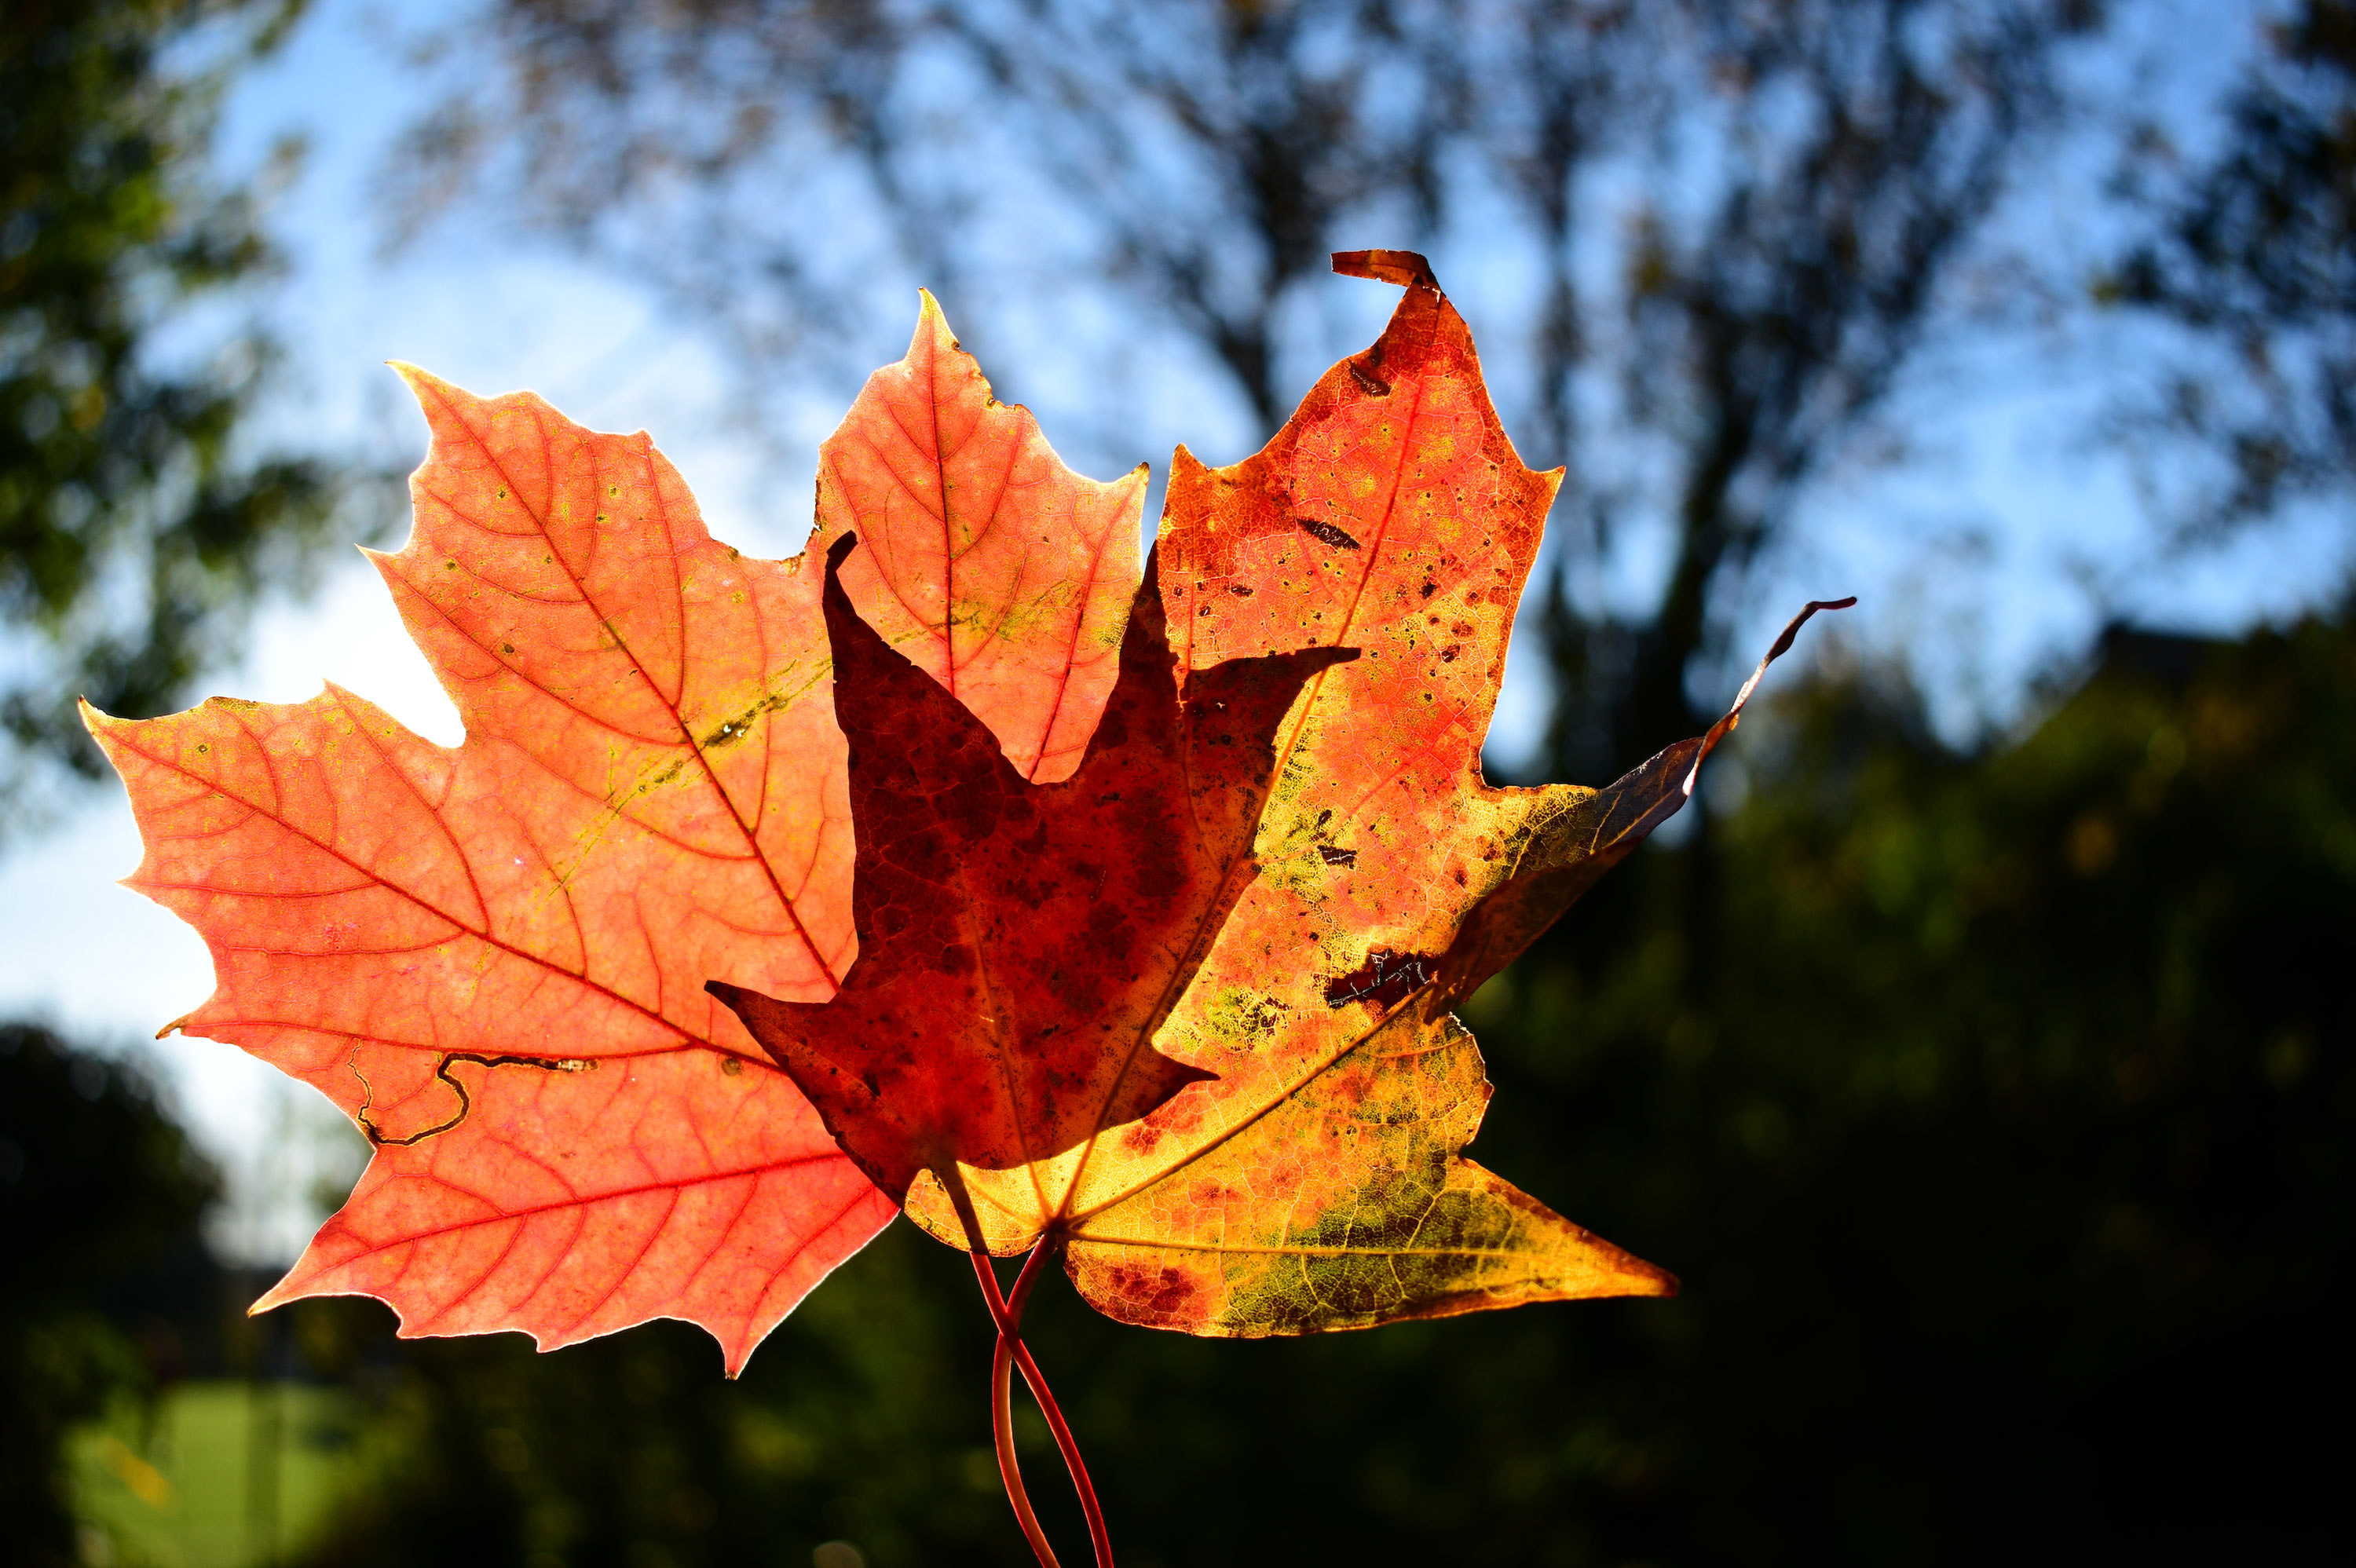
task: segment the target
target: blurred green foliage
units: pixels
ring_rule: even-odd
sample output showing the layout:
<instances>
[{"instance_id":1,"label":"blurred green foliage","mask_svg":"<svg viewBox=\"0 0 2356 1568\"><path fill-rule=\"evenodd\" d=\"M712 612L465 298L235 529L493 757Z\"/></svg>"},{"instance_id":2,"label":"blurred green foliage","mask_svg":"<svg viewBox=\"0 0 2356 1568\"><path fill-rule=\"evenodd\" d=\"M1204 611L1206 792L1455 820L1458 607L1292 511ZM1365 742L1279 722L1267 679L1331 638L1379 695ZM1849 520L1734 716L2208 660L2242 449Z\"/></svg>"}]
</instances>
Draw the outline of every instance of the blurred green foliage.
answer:
<instances>
[{"instance_id":1,"label":"blurred green foliage","mask_svg":"<svg viewBox=\"0 0 2356 1568\"><path fill-rule=\"evenodd\" d=\"M1087 1448L1127 1565L1323 1562L1542 1563L2312 1560L2346 1552L2351 1530L2334 1500L2355 1455L2334 1417L2352 1383L2340 1313L2356 1256L2356 1083L2344 970L2356 932L2356 624L2341 619L2222 645L2115 634L2092 677L2032 732L1982 757L1956 757L1933 739L1902 680L1865 675L1817 683L1753 716L1716 788L1721 809L1683 848L1639 854L1471 1008L1500 1091L1474 1153L1591 1227L1684 1275L1676 1301L1569 1304L1301 1341L1204 1342L1114 1327L1051 1285L1033 1308L1032 1337ZM898 1226L829 1281L730 1384L700 1332L663 1324L541 1358L517 1339L390 1343L383 1310L365 1302L305 1303L296 1330L314 1363L373 1400L374 1475L312 1563L796 1564L841 1537L876 1565L1027 1561L990 1469L983 1395L990 1328L960 1256ZM1052 1451L1034 1422L1025 1451L1034 1495L1072 1552L1086 1550Z\"/></svg>"},{"instance_id":2,"label":"blurred green foliage","mask_svg":"<svg viewBox=\"0 0 2356 1568\"><path fill-rule=\"evenodd\" d=\"M192 1288L209 1308L213 1272L196 1227L199 1213L217 1193L217 1181L136 1070L70 1049L37 1025L0 1024L0 1520L5 1520L0 1560L34 1568L79 1562L60 1445L70 1424L100 1414L116 1397L150 1395L185 1364L178 1324L207 1317L182 1309Z\"/></svg>"},{"instance_id":3,"label":"blurred green foliage","mask_svg":"<svg viewBox=\"0 0 2356 1568\"><path fill-rule=\"evenodd\" d=\"M261 188L220 189L208 166L221 92L237 69L273 44L301 7L298 0L24 0L0 10L0 613L10 633L0 656L0 828L27 811L26 781L59 763L95 777L100 762L75 719L72 698L82 694L110 711L144 716L167 709L203 662L221 656L244 608L265 584L283 584L331 512L338 485L334 468L315 459L260 456L242 435L273 353L268 336L225 315L209 336L195 310L232 308L237 286L267 278L274 260L257 222Z\"/></svg>"},{"instance_id":4,"label":"blurred green foliage","mask_svg":"<svg viewBox=\"0 0 2356 1568\"><path fill-rule=\"evenodd\" d=\"M285 1551L337 1528L336 1510L367 1457L354 1430L355 1401L342 1389L251 1378L182 1382L149 1401L120 1401L103 1420L77 1427L66 1448L84 1561L94 1568L253 1568L280 1561Z\"/></svg>"}]
</instances>

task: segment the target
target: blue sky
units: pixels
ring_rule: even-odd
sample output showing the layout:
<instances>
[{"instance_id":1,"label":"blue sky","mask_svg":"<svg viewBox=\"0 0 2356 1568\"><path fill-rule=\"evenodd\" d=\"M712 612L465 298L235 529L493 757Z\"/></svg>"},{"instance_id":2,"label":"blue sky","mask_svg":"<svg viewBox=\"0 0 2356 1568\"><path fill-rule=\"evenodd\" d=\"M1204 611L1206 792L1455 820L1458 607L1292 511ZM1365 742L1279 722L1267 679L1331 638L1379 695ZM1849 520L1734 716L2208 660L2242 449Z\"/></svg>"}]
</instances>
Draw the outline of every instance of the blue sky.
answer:
<instances>
[{"instance_id":1,"label":"blue sky","mask_svg":"<svg viewBox=\"0 0 2356 1568\"><path fill-rule=\"evenodd\" d=\"M290 348L287 383L273 416L284 434L411 466L423 453L424 426L382 361L406 358L481 392L528 385L593 426L649 430L696 488L714 534L760 554L790 554L807 526L815 448L832 415L798 412L761 439L743 422L727 357L646 290L554 250L498 232L494 214L470 210L400 256L383 257L371 187L391 136L419 106L419 79L399 61L387 22L359 0L327 0L235 96L220 155L229 169L253 167L274 135L299 129L311 142L307 173L275 214L293 269L258 306ZM1946 374L1900 398L1886 422L1906 434L1909 462L1840 466L1811 492L1807 526L1744 612L1759 646L1803 598L1862 593L1847 635L1918 670L1952 731L2019 721L2026 690L2111 615L2226 632L2334 595L2346 577L2341 509L2319 507L2208 558L2157 560L2131 467L2092 438L2093 421L2133 338L2095 322L1994 332L1945 346ZM167 913L112 884L139 857L121 791L109 784L58 832L0 860L0 1005L150 1056L206 1145L230 1165L235 1193L224 1237L254 1257L289 1256L316 1218L291 1172L358 1165L359 1140L314 1096L226 1046L196 1040L135 1044L210 990L209 965L198 939ZM265 700L302 700L327 677L369 696L430 738L455 742L455 717L403 635L373 574L355 556L325 574L314 594L265 607L243 661L203 688ZM1045 314L983 298L985 370L1037 407L1051 440L1087 420L1094 389ZM1234 421L1187 394L1183 374L1143 405L1136 449L1102 453L1065 438L1075 462L1106 475L1145 458L1160 474L1177 433L1215 463L1242 456ZM2061 161L2006 217L2014 239L2091 265L2108 239L2101 214L2072 198L2096 174ZM1435 256L1478 335L1503 334L1526 308L1526 270L1462 245ZM1543 719L1545 688L1526 638L1512 662L1494 745L1511 755ZM2177 48L2158 87L2194 106L2212 99L2234 53ZM1363 336L1380 315L1346 283L1318 298L1334 333ZM2217 37L2218 8L2154 3L2136 13L2161 37L2172 21Z\"/></svg>"}]
</instances>

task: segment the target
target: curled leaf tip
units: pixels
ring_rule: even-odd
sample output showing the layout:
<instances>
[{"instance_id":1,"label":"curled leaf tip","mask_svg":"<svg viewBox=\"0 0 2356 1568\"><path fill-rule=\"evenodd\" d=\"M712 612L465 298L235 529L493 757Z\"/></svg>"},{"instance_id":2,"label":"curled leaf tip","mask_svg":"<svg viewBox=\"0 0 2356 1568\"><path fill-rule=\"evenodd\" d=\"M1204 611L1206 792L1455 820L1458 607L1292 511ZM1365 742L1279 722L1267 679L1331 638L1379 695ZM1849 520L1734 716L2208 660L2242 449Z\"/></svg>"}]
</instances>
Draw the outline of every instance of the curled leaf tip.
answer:
<instances>
[{"instance_id":1,"label":"curled leaf tip","mask_svg":"<svg viewBox=\"0 0 2356 1568\"><path fill-rule=\"evenodd\" d=\"M1387 283L1410 289L1419 285L1438 290L1436 277L1428 260L1419 253L1402 250L1381 249L1332 253L1331 265L1335 274Z\"/></svg>"},{"instance_id":2,"label":"curled leaf tip","mask_svg":"<svg viewBox=\"0 0 2356 1568\"><path fill-rule=\"evenodd\" d=\"M1791 649L1799 630L1818 612L1841 610L1854 606L1858 600L1852 595L1833 601L1811 601L1791 619L1736 696L1728 711L1705 734L1682 787L1684 796L1690 798L1697 784L1699 769L1719 742L1738 725L1742 709L1758 687L1771 664Z\"/></svg>"}]
</instances>

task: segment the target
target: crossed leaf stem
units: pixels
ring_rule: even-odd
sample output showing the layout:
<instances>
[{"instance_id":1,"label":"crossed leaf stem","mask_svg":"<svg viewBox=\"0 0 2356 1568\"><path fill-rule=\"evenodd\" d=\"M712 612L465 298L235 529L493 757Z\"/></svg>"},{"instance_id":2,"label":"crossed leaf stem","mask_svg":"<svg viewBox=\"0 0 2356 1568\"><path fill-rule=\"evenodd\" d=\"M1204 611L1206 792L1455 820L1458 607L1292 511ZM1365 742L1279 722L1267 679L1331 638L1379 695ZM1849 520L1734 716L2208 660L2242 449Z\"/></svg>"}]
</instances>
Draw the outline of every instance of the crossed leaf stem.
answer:
<instances>
[{"instance_id":1,"label":"crossed leaf stem","mask_svg":"<svg viewBox=\"0 0 2356 1568\"><path fill-rule=\"evenodd\" d=\"M1043 1269L1057 1249L1057 1240L1051 1236L1034 1246L1027 1256L1012 1292L1002 1296L990 1253L977 1244L969 1252L986 1302L998 1327L991 1379L994 1444L1001 1478L1012 1508L1042 1568L1060 1568L1026 1495L1013 1441L1011 1388L1012 1369L1019 1366L1049 1425L1069 1471L1086 1518L1097 1568L1113 1568L1113 1557L1102 1512L1074 1435L1033 1356L1020 1338L1020 1321L1030 1293Z\"/></svg>"}]
</instances>

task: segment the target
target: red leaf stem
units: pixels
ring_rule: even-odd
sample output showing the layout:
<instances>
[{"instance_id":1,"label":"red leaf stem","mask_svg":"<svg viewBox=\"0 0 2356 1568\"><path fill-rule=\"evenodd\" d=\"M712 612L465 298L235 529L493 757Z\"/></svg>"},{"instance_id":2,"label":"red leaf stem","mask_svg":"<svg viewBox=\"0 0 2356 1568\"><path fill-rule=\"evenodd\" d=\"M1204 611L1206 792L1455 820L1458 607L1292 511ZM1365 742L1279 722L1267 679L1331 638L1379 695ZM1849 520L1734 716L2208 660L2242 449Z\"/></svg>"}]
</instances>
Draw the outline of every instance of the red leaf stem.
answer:
<instances>
[{"instance_id":1,"label":"red leaf stem","mask_svg":"<svg viewBox=\"0 0 2356 1568\"><path fill-rule=\"evenodd\" d=\"M1021 1484L1012 1443L1010 1366L1019 1366L1050 1427L1071 1476L1086 1518L1097 1568L1114 1568L1108 1527L1075 1437L1040 1369L1019 1334L1020 1320L1029 1295L1054 1248L1045 1241L1030 1252L1011 1295L1001 1297L989 1254L976 1249L971 1254L986 1301L1001 1331L993 1355L991 1387L1001 1476L1029 1536L1035 1523ZM1031 1535L1033 1551L1051 1568L1055 1560L1041 1536Z\"/></svg>"},{"instance_id":2,"label":"red leaf stem","mask_svg":"<svg viewBox=\"0 0 2356 1568\"><path fill-rule=\"evenodd\" d=\"M990 1390L994 1446L1003 1485L1019 1523L1042 1568L1059 1568L1059 1563L1037 1520L1022 1480L1012 1434L1009 1345L1010 1319L987 1253L977 1251L971 1254L986 1299L1000 1330L991 1367Z\"/></svg>"}]
</instances>

